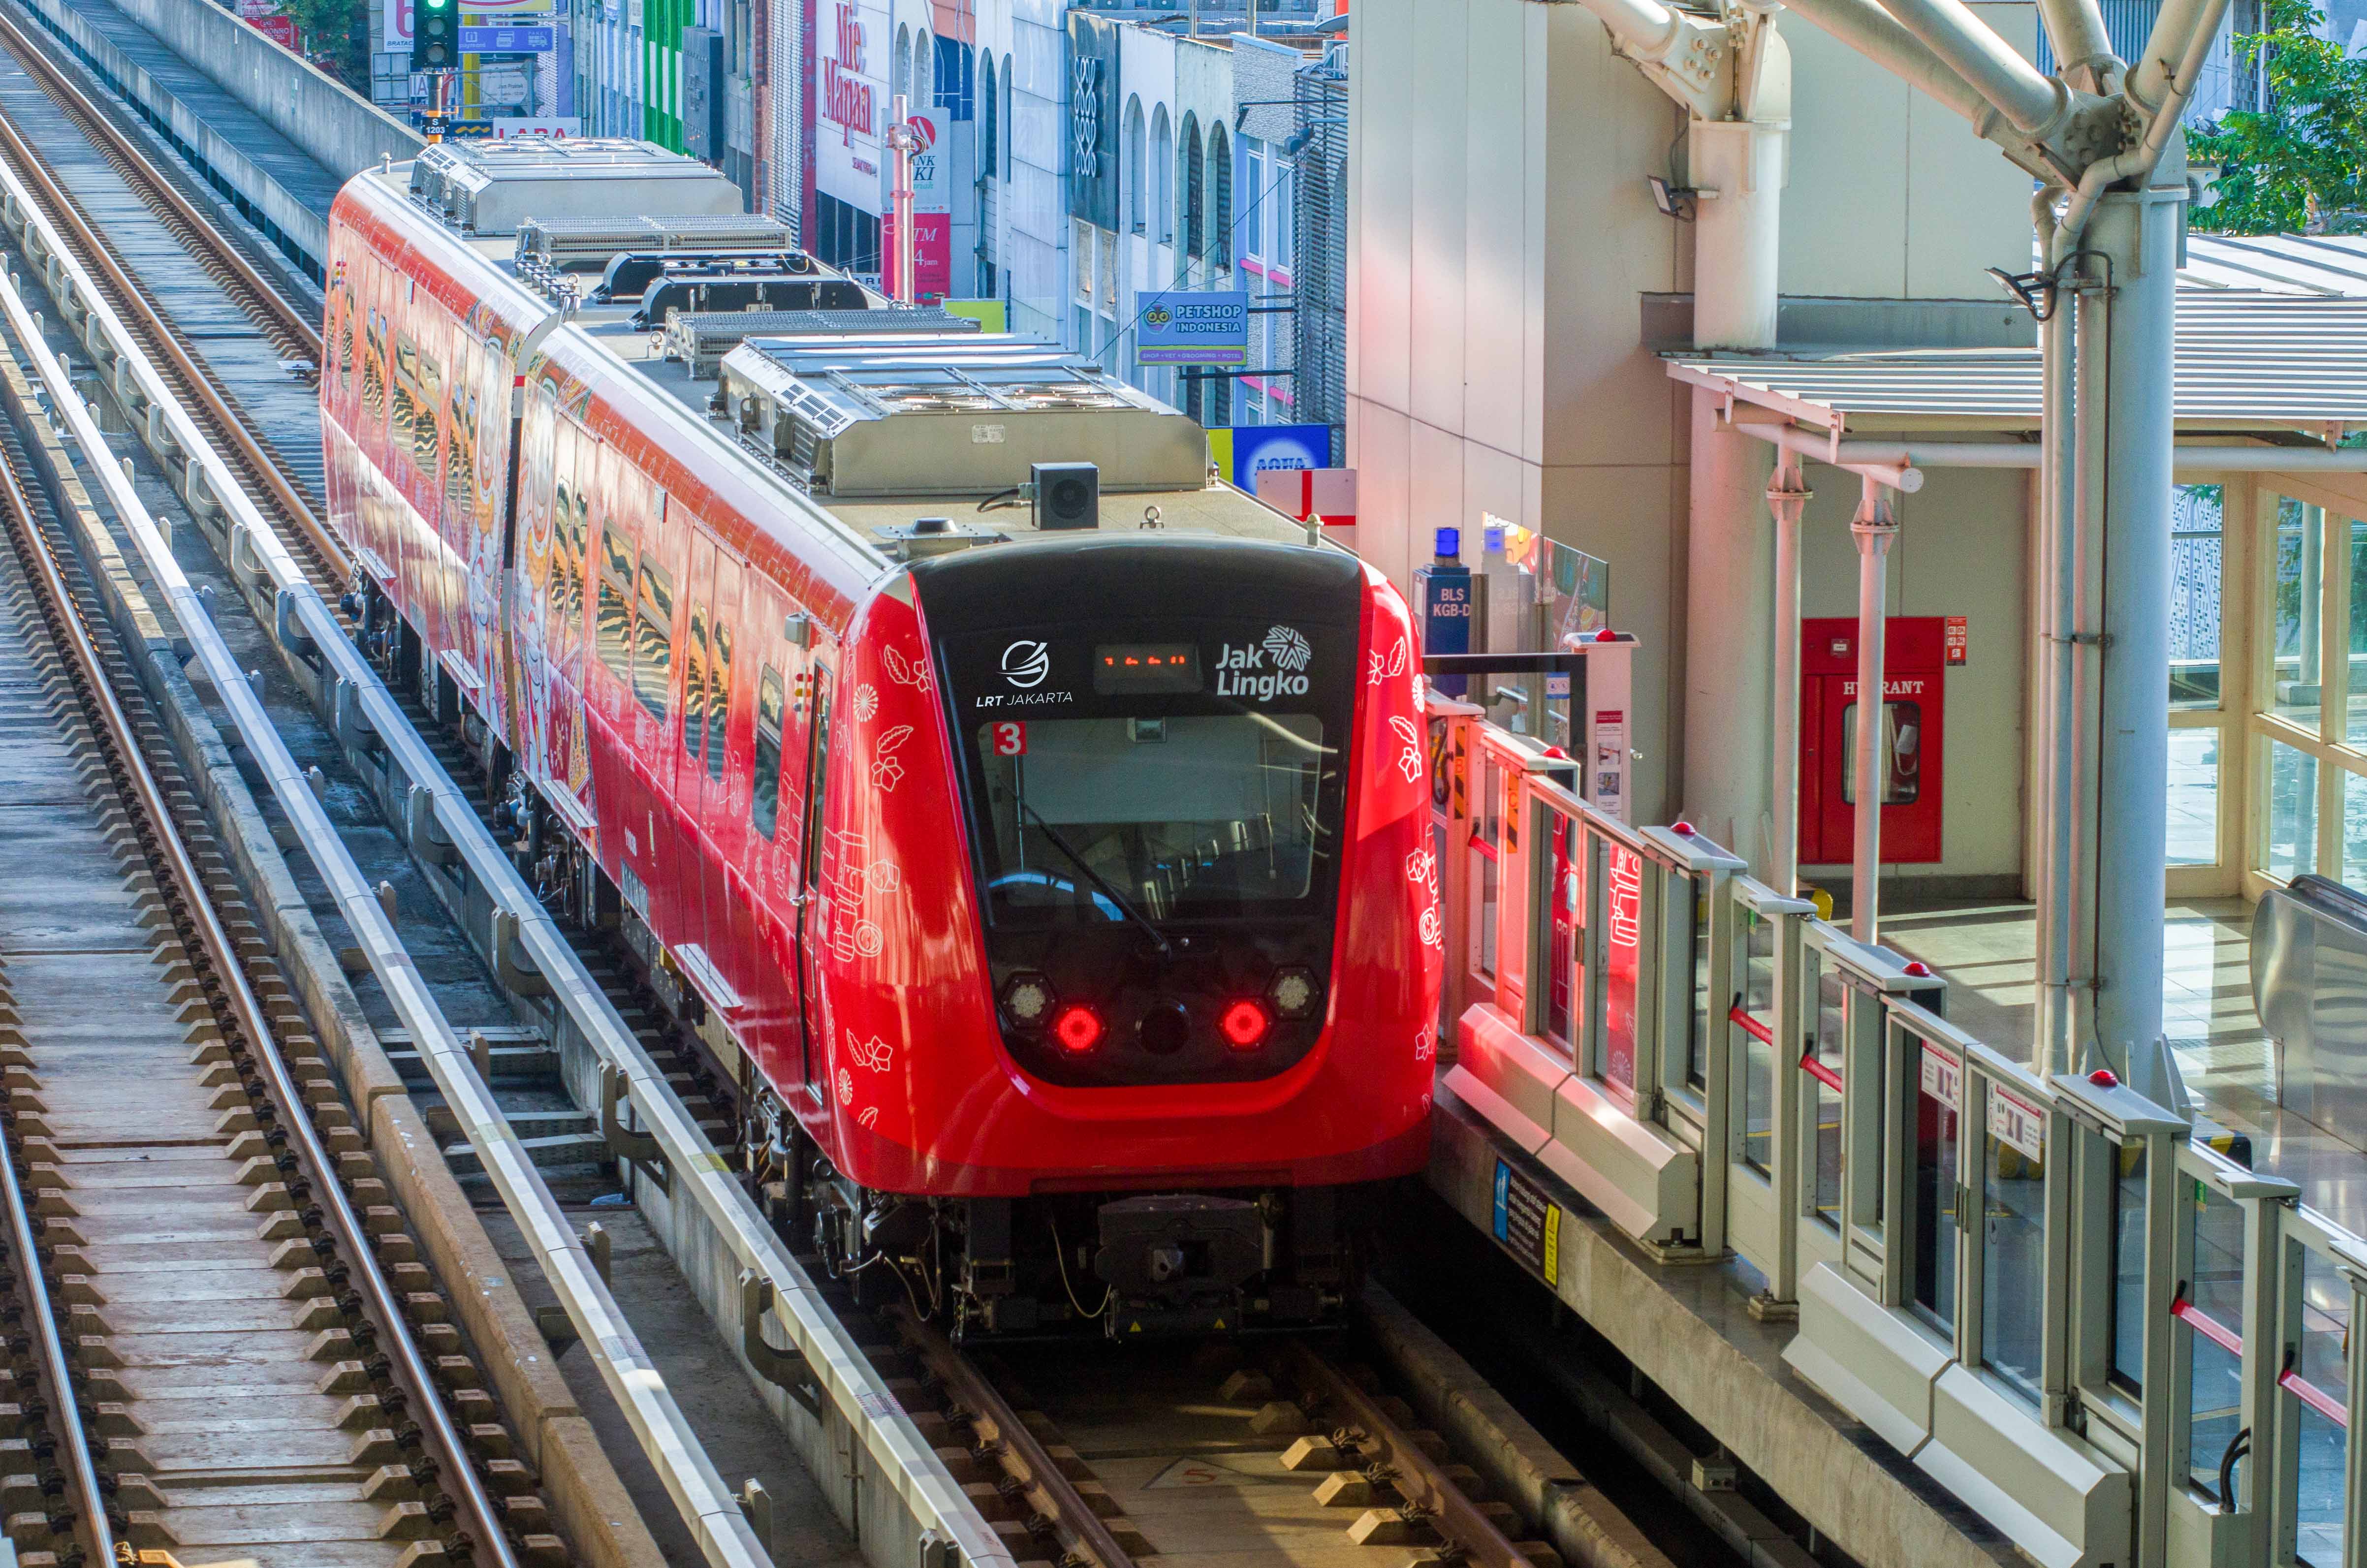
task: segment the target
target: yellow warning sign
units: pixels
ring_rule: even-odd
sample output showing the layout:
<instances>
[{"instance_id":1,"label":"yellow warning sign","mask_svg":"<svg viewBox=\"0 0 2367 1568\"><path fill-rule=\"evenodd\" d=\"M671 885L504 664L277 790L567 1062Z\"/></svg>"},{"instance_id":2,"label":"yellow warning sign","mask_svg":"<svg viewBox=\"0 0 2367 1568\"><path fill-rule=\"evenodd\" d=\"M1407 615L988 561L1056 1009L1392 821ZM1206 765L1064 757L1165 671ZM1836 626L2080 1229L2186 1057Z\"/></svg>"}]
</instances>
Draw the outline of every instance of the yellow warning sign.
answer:
<instances>
[{"instance_id":1,"label":"yellow warning sign","mask_svg":"<svg viewBox=\"0 0 2367 1568\"><path fill-rule=\"evenodd\" d=\"M1547 1204L1545 1213L1540 1262L1544 1280L1550 1286L1557 1286L1558 1247L1558 1231L1562 1212L1557 1205Z\"/></svg>"}]
</instances>

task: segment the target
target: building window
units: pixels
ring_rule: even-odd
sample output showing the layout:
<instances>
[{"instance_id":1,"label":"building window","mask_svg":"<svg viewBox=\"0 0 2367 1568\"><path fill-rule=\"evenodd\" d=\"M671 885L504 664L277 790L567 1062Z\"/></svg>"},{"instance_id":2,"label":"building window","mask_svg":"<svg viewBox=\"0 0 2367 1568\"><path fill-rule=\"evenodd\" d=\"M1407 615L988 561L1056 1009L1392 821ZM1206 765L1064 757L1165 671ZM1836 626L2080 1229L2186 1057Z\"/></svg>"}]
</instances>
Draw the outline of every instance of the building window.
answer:
<instances>
[{"instance_id":1,"label":"building window","mask_svg":"<svg viewBox=\"0 0 2367 1568\"><path fill-rule=\"evenodd\" d=\"M1150 205L1156 225L1156 240L1161 243L1172 243L1173 239L1173 154L1172 135L1166 108L1162 104L1154 110L1150 167L1152 183Z\"/></svg>"},{"instance_id":2,"label":"building window","mask_svg":"<svg viewBox=\"0 0 2367 1568\"><path fill-rule=\"evenodd\" d=\"M1184 119L1182 156L1184 180L1183 223L1183 243L1187 258L1199 260L1204 254L1204 213L1205 193L1202 139L1196 117L1187 113Z\"/></svg>"},{"instance_id":3,"label":"building window","mask_svg":"<svg viewBox=\"0 0 2367 1568\"><path fill-rule=\"evenodd\" d=\"M1246 136L1241 139L1242 155L1248 200L1241 216L1240 254L1244 260L1264 264L1269 257L1263 236L1269 231L1267 188L1265 178L1267 150L1261 139Z\"/></svg>"},{"instance_id":4,"label":"building window","mask_svg":"<svg viewBox=\"0 0 2367 1568\"><path fill-rule=\"evenodd\" d=\"M1211 128L1208 144L1208 177L1211 186L1211 221L1207 243L1208 257L1214 266L1228 269L1233 265L1234 235L1233 175L1229 142L1222 124Z\"/></svg>"}]
</instances>

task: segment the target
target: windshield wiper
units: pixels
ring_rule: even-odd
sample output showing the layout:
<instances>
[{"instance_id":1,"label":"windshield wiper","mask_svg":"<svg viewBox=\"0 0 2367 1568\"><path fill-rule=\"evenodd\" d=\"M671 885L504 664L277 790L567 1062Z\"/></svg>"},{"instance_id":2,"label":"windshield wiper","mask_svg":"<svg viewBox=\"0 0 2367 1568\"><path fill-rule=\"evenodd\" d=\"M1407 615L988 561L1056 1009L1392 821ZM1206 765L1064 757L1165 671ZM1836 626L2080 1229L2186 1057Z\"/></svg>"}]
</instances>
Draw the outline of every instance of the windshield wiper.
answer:
<instances>
[{"instance_id":1,"label":"windshield wiper","mask_svg":"<svg viewBox=\"0 0 2367 1568\"><path fill-rule=\"evenodd\" d=\"M1172 957L1172 948L1161 932L1112 884L1098 872L1022 798L1014 803L1053 845L1104 896L1127 917L1148 932L1162 957Z\"/></svg>"}]
</instances>

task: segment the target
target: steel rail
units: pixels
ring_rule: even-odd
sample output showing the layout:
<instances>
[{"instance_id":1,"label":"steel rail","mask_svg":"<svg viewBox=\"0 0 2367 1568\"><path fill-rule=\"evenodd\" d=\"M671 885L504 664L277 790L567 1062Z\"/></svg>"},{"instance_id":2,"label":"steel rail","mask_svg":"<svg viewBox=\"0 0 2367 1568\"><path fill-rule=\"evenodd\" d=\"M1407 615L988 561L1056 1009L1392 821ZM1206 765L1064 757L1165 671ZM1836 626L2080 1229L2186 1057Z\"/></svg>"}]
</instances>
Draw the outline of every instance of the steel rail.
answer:
<instances>
[{"instance_id":1,"label":"steel rail","mask_svg":"<svg viewBox=\"0 0 2367 1568\"><path fill-rule=\"evenodd\" d=\"M1282 1348L1283 1364L1305 1393L1344 1414L1365 1446L1377 1447L1390 1483L1468 1561L1487 1568L1535 1568L1475 1503L1381 1406L1375 1399L1301 1341L1292 1340Z\"/></svg>"},{"instance_id":2,"label":"steel rail","mask_svg":"<svg viewBox=\"0 0 2367 1568\"><path fill-rule=\"evenodd\" d=\"M14 468L0 462L20 541L40 561L41 587L58 608L68 635L61 640L82 674L85 695L123 771L122 784L150 828L156 857L180 892L185 915L215 974L235 1022L247 1039L281 1126L312 1189L313 1200L342 1253L412 1413L419 1419L439 1471L436 1483L454 1500L471 1530L472 1556L486 1568L519 1568L497 1505L484 1487L386 1275L279 1049L276 1033L238 959L236 949L209 897L202 874L182 838L87 630L75 613L70 589L32 518ZM22 311L21 300L11 287L5 293L13 316Z\"/></svg>"},{"instance_id":3,"label":"steel rail","mask_svg":"<svg viewBox=\"0 0 2367 1568\"><path fill-rule=\"evenodd\" d=\"M256 439L244 421L74 199L7 117L0 115L0 147L40 193L53 222L74 244L84 260L135 318L143 336L160 352L181 383L179 397L195 399L228 439L260 492L299 528L307 545L340 583L352 575L353 558L315 512L310 501ZM235 273L267 311L311 350L316 369L323 370L321 332L305 321L221 232L187 202L137 147L63 75L14 20L0 12L0 40L23 61L52 96L77 106L119 156L143 172L143 182L163 195L219 260Z\"/></svg>"},{"instance_id":4,"label":"steel rail","mask_svg":"<svg viewBox=\"0 0 2367 1568\"><path fill-rule=\"evenodd\" d=\"M952 1394L959 1413L1032 1508L1048 1523L1068 1552L1100 1568L1132 1568L1134 1560L990 1381L941 1332L900 1303L888 1310L904 1341Z\"/></svg>"},{"instance_id":5,"label":"steel rail","mask_svg":"<svg viewBox=\"0 0 2367 1568\"><path fill-rule=\"evenodd\" d=\"M17 1174L15 1139L0 1155L0 1201L5 1201L8 1231L27 1304L30 1306L41 1382L51 1407L55 1436L67 1450L67 1470L94 1563L113 1563L118 1556L106 1495L100 1483L73 1382L71 1368L40 1258L31 1213ZM22 488L13 464L0 460L0 497L5 497L20 561L46 595L52 609L51 635L61 645L87 642L87 632L40 533L30 499ZM96 690L109 707L114 700L102 681Z\"/></svg>"}]
</instances>

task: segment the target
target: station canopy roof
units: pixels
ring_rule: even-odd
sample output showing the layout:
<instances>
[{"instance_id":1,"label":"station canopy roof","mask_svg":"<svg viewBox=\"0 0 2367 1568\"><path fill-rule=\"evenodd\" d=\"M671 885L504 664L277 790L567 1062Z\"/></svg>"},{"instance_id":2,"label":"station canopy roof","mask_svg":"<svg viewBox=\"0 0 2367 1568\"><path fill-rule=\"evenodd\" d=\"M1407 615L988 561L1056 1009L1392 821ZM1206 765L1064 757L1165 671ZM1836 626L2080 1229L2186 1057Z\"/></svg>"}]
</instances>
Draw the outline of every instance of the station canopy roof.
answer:
<instances>
[{"instance_id":1,"label":"station canopy roof","mask_svg":"<svg viewBox=\"0 0 2367 1568\"><path fill-rule=\"evenodd\" d=\"M2193 234L2178 292L2175 406L2181 431L2304 430L2321 434L2367 426L2367 237L2273 236L2243 238ZM2040 354L2030 347L1776 351L1752 354L1681 353L1669 357L1670 376L1773 410L1812 427L1866 434L1908 430L2033 430L2041 410Z\"/></svg>"}]
</instances>

